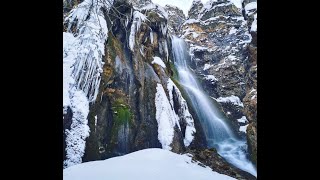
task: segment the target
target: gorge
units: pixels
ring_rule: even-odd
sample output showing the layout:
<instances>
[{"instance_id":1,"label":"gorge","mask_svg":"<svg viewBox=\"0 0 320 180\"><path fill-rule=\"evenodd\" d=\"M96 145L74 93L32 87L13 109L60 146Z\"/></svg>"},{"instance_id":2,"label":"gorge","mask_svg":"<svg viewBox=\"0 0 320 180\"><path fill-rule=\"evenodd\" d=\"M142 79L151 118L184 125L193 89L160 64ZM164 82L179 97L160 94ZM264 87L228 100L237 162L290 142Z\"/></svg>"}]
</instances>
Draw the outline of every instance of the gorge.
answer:
<instances>
[{"instance_id":1,"label":"gorge","mask_svg":"<svg viewBox=\"0 0 320 180\"><path fill-rule=\"evenodd\" d=\"M141 152L148 152L153 157L162 154L168 164L170 161L182 163L178 159L190 157L189 163L208 168L214 172L238 179L256 179L257 127L256 111L257 95L257 49L256 44L257 2L250 0L212 0L206 1L194 0L188 12L171 5L162 6L148 0L64 0L63 65L64 70L63 93L64 172L72 179L73 175L79 173L78 169L98 160L109 162L120 163L120 158L143 157L138 155L129 155ZM177 155L164 154L154 148L159 148Z\"/></svg>"}]
</instances>

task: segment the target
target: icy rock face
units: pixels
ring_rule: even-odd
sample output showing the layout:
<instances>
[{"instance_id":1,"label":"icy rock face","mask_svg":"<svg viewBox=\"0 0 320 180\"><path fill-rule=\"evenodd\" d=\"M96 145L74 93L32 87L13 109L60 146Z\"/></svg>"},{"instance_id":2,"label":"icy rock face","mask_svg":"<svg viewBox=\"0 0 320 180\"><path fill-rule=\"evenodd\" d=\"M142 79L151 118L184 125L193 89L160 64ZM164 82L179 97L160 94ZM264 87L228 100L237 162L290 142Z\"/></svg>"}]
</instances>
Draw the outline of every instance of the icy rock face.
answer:
<instances>
[{"instance_id":1,"label":"icy rock face","mask_svg":"<svg viewBox=\"0 0 320 180\"><path fill-rule=\"evenodd\" d=\"M82 163L82 158L85 152L86 139L89 135L90 131L88 124L89 103L93 103L96 99L100 83L103 63L102 58L105 54L105 49L104 45L107 38L108 28L105 20L103 16L103 11L108 11L111 5L103 1L89 0L85 0L80 3L75 5L71 11L64 15L64 30L63 37L64 41L63 46L63 68L64 72L63 83L63 95L64 147L64 168L77 164ZM75 3L75 1L64 2L66 6L71 3ZM108 2L112 4L112 0Z\"/></svg>"},{"instance_id":2,"label":"icy rock face","mask_svg":"<svg viewBox=\"0 0 320 180\"><path fill-rule=\"evenodd\" d=\"M150 0L128 0L129 4L132 4L133 7L140 8L149 4L153 2Z\"/></svg>"},{"instance_id":3,"label":"icy rock face","mask_svg":"<svg viewBox=\"0 0 320 180\"><path fill-rule=\"evenodd\" d=\"M249 26L250 33L252 37L252 41L249 45L249 54L247 66L247 71L245 79L246 79L246 95L243 100L244 104L244 113L247 117L250 123L247 129L247 137L249 148L253 162L257 165L257 159L256 161L257 155L257 0L244 0L244 5L245 13Z\"/></svg>"},{"instance_id":4,"label":"icy rock face","mask_svg":"<svg viewBox=\"0 0 320 180\"><path fill-rule=\"evenodd\" d=\"M194 0L192 3L192 5L188 13L189 19L198 19L198 14L199 16L200 11L203 7L203 2L202 4L201 0Z\"/></svg>"},{"instance_id":5,"label":"icy rock face","mask_svg":"<svg viewBox=\"0 0 320 180\"><path fill-rule=\"evenodd\" d=\"M227 0L221 0L219 1L208 1L201 9L197 7L193 7L190 9L200 9L196 19L189 19L183 24L183 36L190 45L190 53L192 57L192 67L202 81L201 81L206 91L214 98L226 98L235 96L242 100L245 95L245 82L244 78L246 74L245 69L245 63L248 59L248 45L251 41L251 36L249 32L247 23L242 14L241 9L238 9L234 4ZM242 107L228 101L221 101L225 114L236 119L242 117ZM199 3L193 3L197 6L201 5L200 1Z\"/></svg>"},{"instance_id":6,"label":"icy rock face","mask_svg":"<svg viewBox=\"0 0 320 180\"><path fill-rule=\"evenodd\" d=\"M90 104L88 119L88 124L90 128L90 134L86 141L85 152L82 158L83 162L104 159L125 154L142 149L149 148L161 148L168 149L174 152L181 153L193 143L194 136L197 132L195 129L193 120L186 103L178 89L172 88L168 90L168 81L172 73L172 65L171 42L170 33L168 29L168 12L162 7L149 2L115 0L112 7L115 8L104 15L108 28L104 54L102 60L102 66L101 79L99 84L96 98ZM174 105L170 100L170 94L173 94L174 99ZM167 106L163 106L163 103L156 103L157 100L166 103ZM169 121L162 117L170 117ZM73 30L77 31L75 25ZM167 127L163 131L163 126Z\"/></svg>"},{"instance_id":7,"label":"icy rock face","mask_svg":"<svg viewBox=\"0 0 320 180\"><path fill-rule=\"evenodd\" d=\"M182 10L174 6L170 5L166 5L165 8L168 13L168 28L171 34L180 35L181 29L182 24L183 24L186 19L186 18Z\"/></svg>"}]
</instances>

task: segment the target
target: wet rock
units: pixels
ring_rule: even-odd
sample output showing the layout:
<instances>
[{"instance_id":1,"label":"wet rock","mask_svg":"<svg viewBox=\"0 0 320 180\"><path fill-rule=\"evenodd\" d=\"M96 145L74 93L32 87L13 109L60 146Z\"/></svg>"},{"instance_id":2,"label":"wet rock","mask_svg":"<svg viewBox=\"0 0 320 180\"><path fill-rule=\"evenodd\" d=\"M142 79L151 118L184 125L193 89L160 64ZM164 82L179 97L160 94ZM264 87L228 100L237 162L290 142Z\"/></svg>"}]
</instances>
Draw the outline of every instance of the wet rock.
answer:
<instances>
[{"instance_id":1,"label":"wet rock","mask_svg":"<svg viewBox=\"0 0 320 180\"><path fill-rule=\"evenodd\" d=\"M108 39L105 53L103 71L98 95L96 101L90 105L89 121L90 135L86 142L86 150L82 161L88 161L104 159L129 153L135 151L147 148L160 148L162 147L158 139L158 126L155 115L156 113L155 101L156 87L159 82L166 90L167 82L172 72L170 68L170 60L172 56L169 52L171 42L168 34L167 27L168 21L164 9L158 6L151 5L146 7L142 5L134 9L130 3L119 1L115 1L114 6L120 13L113 11L109 15L110 19L107 22L111 30L108 35ZM131 12L135 10L138 11L148 19L139 26L136 30L134 38L135 45L132 50L128 46L129 37L132 21L125 23L126 18L131 17ZM185 151L185 147L183 141L184 136L180 130L175 126L173 141L171 145L173 152L181 153ZM152 64L154 55L158 57L165 63L167 68L163 68L157 64Z\"/></svg>"},{"instance_id":2,"label":"wet rock","mask_svg":"<svg viewBox=\"0 0 320 180\"><path fill-rule=\"evenodd\" d=\"M222 158L213 147L210 149L205 149L187 150L186 153L188 153L192 155L192 160L194 160L194 162L201 162L197 164L202 164L211 168L212 170L222 174L225 174L240 180L254 180L257 178L256 177L231 165Z\"/></svg>"}]
</instances>

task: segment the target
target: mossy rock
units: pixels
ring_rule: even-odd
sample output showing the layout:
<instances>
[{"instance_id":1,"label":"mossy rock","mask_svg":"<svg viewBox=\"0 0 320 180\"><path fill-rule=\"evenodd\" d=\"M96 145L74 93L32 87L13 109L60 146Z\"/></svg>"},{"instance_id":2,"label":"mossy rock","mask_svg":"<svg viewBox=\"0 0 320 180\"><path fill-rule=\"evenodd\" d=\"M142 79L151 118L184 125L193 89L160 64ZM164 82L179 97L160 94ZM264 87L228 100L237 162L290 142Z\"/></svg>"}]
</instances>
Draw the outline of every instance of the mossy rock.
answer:
<instances>
[{"instance_id":1,"label":"mossy rock","mask_svg":"<svg viewBox=\"0 0 320 180\"><path fill-rule=\"evenodd\" d=\"M117 106L113 106L112 108L114 112L113 111L114 117L113 115L114 119L114 125L120 125L124 124L128 122L130 125L132 122L132 113L128 106L127 106L123 104L118 104Z\"/></svg>"},{"instance_id":2,"label":"mossy rock","mask_svg":"<svg viewBox=\"0 0 320 180\"><path fill-rule=\"evenodd\" d=\"M124 99L120 98L118 98L113 104L111 110L112 108L113 114L113 123L111 133L111 138L110 142L107 147L107 151L109 152L113 152L113 150L117 147L118 143L118 133L121 126L127 126L131 127L133 124L133 114L129 106L126 104Z\"/></svg>"}]
</instances>

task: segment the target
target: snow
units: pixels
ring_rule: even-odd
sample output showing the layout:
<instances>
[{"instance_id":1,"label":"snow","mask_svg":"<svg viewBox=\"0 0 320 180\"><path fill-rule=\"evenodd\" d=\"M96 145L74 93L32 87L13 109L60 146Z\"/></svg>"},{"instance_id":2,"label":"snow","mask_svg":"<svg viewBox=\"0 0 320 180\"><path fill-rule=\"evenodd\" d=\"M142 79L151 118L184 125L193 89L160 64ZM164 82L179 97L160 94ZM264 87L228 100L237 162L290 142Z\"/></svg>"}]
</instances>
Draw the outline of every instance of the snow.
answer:
<instances>
[{"instance_id":1,"label":"snow","mask_svg":"<svg viewBox=\"0 0 320 180\"><path fill-rule=\"evenodd\" d=\"M191 34L192 34L193 39L194 38L196 38L201 34L199 34L196 32L194 32L188 28L184 31L184 35L181 37L183 38Z\"/></svg>"},{"instance_id":2,"label":"snow","mask_svg":"<svg viewBox=\"0 0 320 180\"><path fill-rule=\"evenodd\" d=\"M155 97L156 117L156 118L158 125L158 138L161 144L163 149L171 150L172 149L170 146L172 142L174 135L174 128L176 124L180 128L179 122L179 118L172 108L164 90L161 84L158 83L156 89L157 91Z\"/></svg>"},{"instance_id":3,"label":"snow","mask_svg":"<svg viewBox=\"0 0 320 180\"><path fill-rule=\"evenodd\" d=\"M197 38L199 35L198 33L194 32L192 32L192 34L193 38Z\"/></svg>"},{"instance_id":4,"label":"snow","mask_svg":"<svg viewBox=\"0 0 320 180\"><path fill-rule=\"evenodd\" d=\"M232 27L229 32L229 35L232 34L236 33L237 29L233 27Z\"/></svg>"},{"instance_id":5,"label":"snow","mask_svg":"<svg viewBox=\"0 0 320 180\"><path fill-rule=\"evenodd\" d=\"M239 131L246 133L246 130L248 125L244 125L246 126L240 126Z\"/></svg>"},{"instance_id":6,"label":"snow","mask_svg":"<svg viewBox=\"0 0 320 180\"><path fill-rule=\"evenodd\" d=\"M183 24L183 26L188 24L199 23L200 23L200 21L195 19L190 19L186 20Z\"/></svg>"},{"instance_id":7,"label":"snow","mask_svg":"<svg viewBox=\"0 0 320 180\"><path fill-rule=\"evenodd\" d=\"M95 117L95 131L96 133L97 121L97 114Z\"/></svg>"},{"instance_id":8,"label":"snow","mask_svg":"<svg viewBox=\"0 0 320 180\"><path fill-rule=\"evenodd\" d=\"M154 58L153 56L153 61L150 63L155 64L157 64L164 68L166 68L166 66L164 62L162 61L160 57L155 56Z\"/></svg>"},{"instance_id":9,"label":"snow","mask_svg":"<svg viewBox=\"0 0 320 180\"><path fill-rule=\"evenodd\" d=\"M104 15L101 9L103 7L109 7L109 4L105 4L100 2L89 0L85 0L73 9L70 14L65 20L68 24L68 32L71 32L71 24L77 23L77 30L75 34L77 43L74 44L77 54L73 57L74 61L72 75L75 81L75 85L80 89L85 92L90 102L94 102L97 95L101 77L100 74L102 71L103 62L102 58L104 55L104 44L108 36L108 31L107 24L105 20Z\"/></svg>"},{"instance_id":10,"label":"snow","mask_svg":"<svg viewBox=\"0 0 320 180\"><path fill-rule=\"evenodd\" d=\"M133 21L130 32L129 39L129 46L131 51L134 51L135 40L135 36L136 30L135 32L136 27L136 23L137 22Z\"/></svg>"},{"instance_id":11,"label":"snow","mask_svg":"<svg viewBox=\"0 0 320 180\"><path fill-rule=\"evenodd\" d=\"M87 116L89 112L89 102L84 92L80 90L76 90L73 86L71 97L71 109L73 113L72 121L70 130L66 129L66 155L67 159L63 162L64 164L64 168L77 164L81 163L82 161L82 156L84 155L85 147L85 140L89 135L90 130L88 125L86 124L88 123Z\"/></svg>"},{"instance_id":12,"label":"snow","mask_svg":"<svg viewBox=\"0 0 320 180\"><path fill-rule=\"evenodd\" d=\"M63 58L63 101L64 113L66 113L66 108L71 105L69 96L70 82L71 84L73 80L71 76L72 72L72 68L71 67L74 63L74 58L76 54L75 48L73 45L74 42L75 44L75 39L73 35L70 33L63 32L63 49L64 53Z\"/></svg>"},{"instance_id":13,"label":"snow","mask_svg":"<svg viewBox=\"0 0 320 180\"><path fill-rule=\"evenodd\" d=\"M150 32L150 39L152 45L154 41L152 40L154 39L152 29Z\"/></svg>"},{"instance_id":14,"label":"snow","mask_svg":"<svg viewBox=\"0 0 320 180\"><path fill-rule=\"evenodd\" d=\"M90 179L95 180L104 180L108 179L115 180L177 180L181 179L186 180L208 180L212 179L221 180L236 180L233 178L213 171L208 167L202 167L192 161L192 157L186 155L181 155L162 149L152 148L150 149L146 149L134 152L126 155L99 161L93 161L80 164L63 170L63 180L86 180Z\"/></svg>"},{"instance_id":15,"label":"snow","mask_svg":"<svg viewBox=\"0 0 320 180\"><path fill-rule=\"evenodd\" d=\"M132 19L137 20L137 24L136 31L138 31L141 25L141 23L146 21L147 20L149 21L146 16L138 11L134 11L133 16L134 18Z\"/></svg>"},{"instance_id":16,"label":"snow","mask_svg":"<svg viewBox=\"0 0 320 180\"><path fill-rule=\"evenodd\" d=\"M210 48L209 50L208 47L204 47L195 45L191 45L190 49L189 50L190 54L192 54L196 51L203 51L207 50L207 51L211 52Z\"/></svg>"},{"instance_id":17,"label":"snow","mask_svg":"<svg viewBox=\"0 0 320 180\"><path fill-rule=\"evenodd\" d=\"M229 102L235 105L243 107L243 104L239 98L239 97L232 95L228 97L218 97L220 98L216 99L218 103L219 102L225 103Z\"/></svg>"},{"instance_id":18,"label":"snow","mask_svg":"<svg viewBox=\"0 0 320 180\"><path fill-rule=\"evenodd\" d=\"M69 106L72 112L72 117L70 129L65 129L66 141L66 159L63 163L64 168L81 163L85 148L85 140L89 135L90 129L89 129L87 117L89 112L89 103L95 101L100 83L100 75L104 63L102 59L104 55L104 44L107 38L108 30L104 15L100 8L104 7L108 10L111 5L104 2L89 0L85 0L73 9L65 20L68 25L68 32L63 32L63 70L64 74L63 85L63 104L64 114L67 107ZM76 22L76 32L72 34L70 28Z\"/></svg>"},{"instance_id":19,"label":"snow","mask_svg":"<svg viewBox=\"0 0 320 180\"><path fill-rule=\"evenodd\" d=\"M248 13L249 17L251 15L250 11L256 9L257 9L257 2L252 2L248 3L245 7L245 11L247 15Z\"/></svg>"},{"instance_id":20,"label":"snow","mask_svg":"<svg viewBox=\"0 0 320 180\"><path fill-rule=\"evenodd\" d=\"M162 5L157 2L153 1L155 3L152 3L148 4L140 9L141 10L151 10L155 9L159 12L158 14L163 17L163 18L168 19L168 15L167 11L163 8L165 5Z\"/></svg>"},{"instance_id":21,"label":"snow","mask_svg":"<svg viewBox=\"0 0 320 180\"><path fill-rule=\"evenodd\" d=\"M171 79L169 78L167 83L167 87L169 94L170 103L172 107L174 107L173 94L173 89L175 89L175 96L178 97L178 102L180 106L180 111L182 115L181 114L180 118L185 120L186 122L186 128L185 133L184 144L186 147L190 145L190 144L194 138L194 135L193 135L196 131L195 127L194 126L194 120L192 116L189 111L186 100L182 97L182 95L180 91Z\"/></svg>"},{"instance_id":22,"label":"snow","mask_svg":"<svg viewBox=\"0 0 320 180\"><path fill-rule=\"evenodd\" d=\"M239 119L236 120L240 123L244 123L248 122L248 121L245 116L243 116Z\"/></svg>"},{"instance_id":23,"label":"snow","mask_svg":"<svg viewBox=\"0 0 320 180\"><path fill-rule=\"evenodd\" d=\"M242 4L243 0L228 0L233 3L237 8L242 9Z\"/></svg>"},{"instance_id":24,"label":"snow","mask_svg":"<svg viewBox=\"0 0 320 180\"><path fill-rule=\"evenodd\" d=\"M248 39L246 40L242 40L238 43L241 44L247 44L251 42L252 41L252 37L250 33L249 35L249 32L246 31L244 34L244 36L248 36Z\"/></svg>"},{"instance_id":25,"label":"snow","mask_svg":"<svg viewBox=\"0 0 320 180\"><path fill-rule=\"evenodd\" d=\"M255 95L251 97L251 101L252 100L257 97L256 96L256 95Z\"/></svg>"},{"instance_id":26,"label":"snow","mask_svg":"<svg viewBox=\"0 0 320 180\"><path fill-rule=\"evenodd\" d=\"M236 56L232 55L229 55L227 58L232 61L235 60L237 60Z\"/></svg>"},{"instance_id":27,"label":"snow","mask_svg":"<svg viewBox=\"0 0 320 180\"><path fill-rule=\"evenodd\" d=\"M140 48L139 47L140 54L144 57L145 57L144 50L144 46L142 44Z\"/></svg>"},{"instance_id":28,"label":"snow","mask_svg":"<svg viewBox=\"0 0 320 180\"><path fill-rule=\"evenodd\" d=\"M209 25L211 22L216 21L219 19L224 18L224 19L228 19L228 17L226 16L216 16L212 17L208 19L207 19L204 21L200 21L200 23L203 23L205 25ZM226 22L224 21L217 21L220 22Z\"/></svg>"},{"instance_id":29,"label":"snow","mask_svg":"<svg viewBox=\"0 0 320 180\"><path fill-rule=\"evenodd\" d=\"M248 93L250 94L257 91L256 90L255 88L251 88L253 89Z\"/></svg>"},{"instance_id":30,"label":"snow","mask_svg":"<svg viewBox=\"0 0 320 180\"><path fill-rule=\"evenodd\" d=\"M246 23L247 22L244 18L243 16L239 16L235 17L232 17L230 18L238 21L243 21L243 23Z\"/></svg>"},{"instance_id":31,"label":"snow","mask_svg":"<svg viewBox=\"0 0 320 180\"><path fill-rule=\"evenodd\" d=\"M254 21L252 23L250 31L257 31L257 14L255 14L254 17Z\"/></svg>"},{"instance_id":32,"label":"snow","mask_svg":"<svg viewBox=\"0 0 320 180\"><path fill-rule=\"evenodd\" d=\"M207 64L205 64L203 69L204 71L212 67L213 67L213 65Z\"/></svg>"},{"instance_id":33,"label":"snow","mask_svg":"<svg viewBox=\"0 0 320 180\"><path fill-rule=\"evenodd\" d=\"M135 35L138 30L139 32L140 27L143 21L144 22L148 20L149 21L144 14L143 14L138 11L134 11L133 14L133 22L131 26L129 38L129 46L132 52L133 50L134 52L135 39Z\"/></svg>"},{"instance_id":34,"label":"snow","mask_svg":"<svg viewBox=\"0 0 320 180\"><path fill-rule=\"evenodd\" d=\"M218 79L213 75L205 75L205 79L207 80L214 81L218 81Z\"/></svg>"},{"instance_id":35,"label":"snow","mask_svg":"<svg viewBox=\"0 0 320 180\"><path fill-rule=\"evenodd\" d=\"M71 10L69 16L64 20L69 20L67 21L72 22L76 19L78 20L77 23L77 28L78 28L83 25L83 24L85 20L89 14L90 10L90 6L91 6L93 2L92 1L94 0L84 0L83 2L78 5L73 9ZM67 29L70 29L72 24L70 22Z\"/></svg>"},{"instance_id":36,"label":"snow","mask_svg":"<svg viewBox=\"0 0 320 180\"><path fill-rule=\"evenodd\" d=\"M166 35L167 31L167 24L162 23L160 24L161 28L161 31L164 36Z\"/></svg>"}]
</instances>

